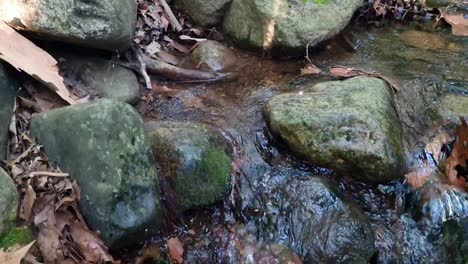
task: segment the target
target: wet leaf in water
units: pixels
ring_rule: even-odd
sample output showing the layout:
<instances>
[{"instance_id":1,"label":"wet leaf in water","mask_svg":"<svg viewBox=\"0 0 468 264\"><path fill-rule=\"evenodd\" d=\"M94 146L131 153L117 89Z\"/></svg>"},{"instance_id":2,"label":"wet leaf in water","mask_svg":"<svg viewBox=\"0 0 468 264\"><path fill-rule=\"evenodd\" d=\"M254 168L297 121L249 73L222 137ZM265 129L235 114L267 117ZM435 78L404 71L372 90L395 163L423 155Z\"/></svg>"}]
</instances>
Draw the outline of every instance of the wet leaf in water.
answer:
<instances>
[{"instance_id":1,"label":"wet leaf in water","mask_svg":"<svg viewBox=\"0 0 468 264\"><path fill-rule=\"evenodd\" d=\"M26 246L16 250L8 252L4 252L1 248L0 251L0 263L5 264L20 264L21 262L28 252L30 248L34 245L35 241L32 242Z\"/></svg>"},{"instance_id":2,"label":"wet leaf in water","mask_svg":"<svg viewBox=\"0 0 468 264\"><path fill-rule=\"evenodd\" d=\"M301 69L301 75L316 75L321 73L321 70L316 66L312 64L309 64L305 66L305 67Z\"/></svg>"},{"instance_id":3,"label":"wet leaf in water","mask_svg":"<svg viewBox=\"0 0 468 264\"><path fill-rule=\"evenodd\" d=\"M460 186L463 189L465 189L465 178L458 176L457 167L458 165L464 168L467 166L468 154L468 126L465 119L462 117L460 117L461 124L456 130L457 138L454 144L453 149L451 155L447 158L446 162L445 173L449 179L452 184Z\"/></svg>"},{"instance_id":4,"label":"wet leaf in water","mask_svg":"<svg viewBox=\"0 0 468 264\"><path fill-rule=\"evenodd\" d=\"M180 264L183 263L183 255L184 251L183 246L180 240L176 237L177 238L172 238L167 241L167 244L168 246L171 259L175 260L176 262Z\"/></svg>"},{"instance_id":5,"label":"wet leaf in water","mask_svg":"<svg viewBox=\"0 0 468 264\"><path fill-rule=\"evenodd\" d=\"M454 13L452 14L448 13L443 15L443 17L447 23L451 25L452 29L452 33L455 35L464 36L468 36L468 18L466 18L464 14L460 13Z\"/></svg>"}]
</instances>

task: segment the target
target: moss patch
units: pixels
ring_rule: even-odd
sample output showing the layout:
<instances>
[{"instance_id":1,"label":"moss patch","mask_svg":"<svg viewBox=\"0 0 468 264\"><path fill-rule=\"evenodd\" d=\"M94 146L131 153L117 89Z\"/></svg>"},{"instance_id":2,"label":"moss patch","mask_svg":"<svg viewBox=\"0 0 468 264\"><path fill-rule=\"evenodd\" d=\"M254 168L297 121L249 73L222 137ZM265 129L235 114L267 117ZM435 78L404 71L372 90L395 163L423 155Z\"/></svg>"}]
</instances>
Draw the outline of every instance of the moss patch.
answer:
<instances>
[{"instance_id":1,"label":"moss patch","mask_svg":"<svg viewBox=\"0 0 468 264\"><path fill-rule=\"evenodd\" d=\"M7 249L15 245L24 245L28 244L35 239L32 232L30 228L25 226L22 227L19 227L11 229L10 231L0 238L0 249Z\"/></svg>"}]
</instances>

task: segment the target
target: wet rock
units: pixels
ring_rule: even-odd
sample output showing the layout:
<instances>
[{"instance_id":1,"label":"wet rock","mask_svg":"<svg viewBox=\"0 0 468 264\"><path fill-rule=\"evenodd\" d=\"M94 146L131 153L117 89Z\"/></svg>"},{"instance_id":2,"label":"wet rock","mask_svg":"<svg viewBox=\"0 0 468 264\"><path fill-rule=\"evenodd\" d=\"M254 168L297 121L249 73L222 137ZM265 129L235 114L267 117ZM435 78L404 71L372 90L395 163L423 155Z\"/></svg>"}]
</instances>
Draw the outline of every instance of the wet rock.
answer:
<instances>
[{"instance_id":1,"label":"wet rock","mask_svg":"<svg viewBox=\"0 0 468 264\"><path fill-rule=\"evenodd\" d=\"M429 226L439 226L447 220L465 217L468 217L468 194L458 186L450 185L447 181L445 176L435 172L427 178L430 178L422 187L415 191L411 199L411 206L413 215L418 221L426 223Z\"/></svg>"},{"instance_id":2,"label":"wet rock","mask_svg":"<svg viewBox=\"0 0 468 264\"><path fill-rule=\"evenodd\" d=\"M451 4L457 3L457 1L455 0L427 0L425 3L427 7L436 8L449 6Z\"/></svg>"},{"instance_id":3,"label":"wet rock","mask_svg":"<svg viewBox=\"0 0 468 264\"><path fill-rule=\"evenodd\" d=\"M66 59L60 62L60 68L67 81L71 82L73 88L79 92L84 92L92 97L117 99L118 100L132 104L136 103L140 97L138 79L132 70L123 67L111 61L103 59L98 57L73 55L69 55L59 56Z\"/></svg>"},{"instance_id":4,"label":"wet rock","mask_svg":"<svg viewBox=\"0 0 468 264\"><path fill-rule=\"evenodd\" d=\"M460 123L459 118L461 116L468 116L468 96L457 95L453 94L447 94L440 99L440 107L439 111L441 116L446 120L458 124Z\"/></svg>"},{"instance_id":5,"label":"wet rock","mask_svg":"<svg viewBox=\"0 0 468 264\"><path fill-rule=\"evenodd\" d=\"M10 177L4 170L0 168L0 236L6 232L13 227L16 219L19 197L16 187L13 181Z\"/></svg>"},{"instance_id":6,"label":"wet rock","mask_svg":"<svg viewBox=\"0 0 468 264\"><path fill-rule=\"evenodd\" d=\"M136 5L134 0L80 0L72 1L50 0L43 0L41 1L13 1L15 6L9 8L4 16L8 22L17 28L32 32L38 37L48 39L67 42L80 45L112 51L123 50L129 47L133 38L134 26L136 19Z\"/></svg>"},{"instance_id":7,"label":"wet rock","mask_svg":"<svg viewBox=\"0 0 468 264\"><path fill-rule=\"evenodd\" d=\"M45 152L51 161L56 162L63 171L70 173L73 178L77 180L81 188L81 196L80 207L90 227L94 230L99 230L102 237L108 246L116 248L126 246L140 242L159 231L161 220L161 213L158 181L150 146L144 134L143 123L138 113L130 106L124 103L108 99L102 99L94 103L82 104L58 109L37 115L32 119L31 132L44 147Z\"/></svg>"},{"instance_id":8,"label":"wet rock","mask_svg":"<svg viewBox=\"0 0 468 264\"><path fill-rule=\"evenodd\" d=\"M229 5L232 0L177 0L177 4L184 8L196 24L203 26L215 25L220 23Z\"/></svg>"},{"instance_id":9,"label":"wet rock","mask_svg":"<svg viewBox=\"0 0 468 264\"><path fill-rule=\"evenodd\" d=\"M201 67L202 69L214 71L220 71L225 70L235 65L237 59L236 55L234 51L216 41L207 40L200 43L197 48L193 51L189 57L189 63L196 66Z\"/></svg>"},{"instance_id":10,"label":"wet rock","mask_svg":"<svg viewBox=\"0 0 468 264\"><path fill-rule=\"evenodd\" d=\"M385 182L398 178L402 170L403 163L402 128L393 104L392 93L384 81L376 78L364 77L356 77L345 81L324 82L311 87L304 87L304 94L288 93L275 96L268 103L265 109L268 124L272 132L280 137L289 147L292 151L302 158L319 166L333 169L343 174L349 174L358 180L372 183Z\"/></svg>"},{"instance_id":11,"label":"wet rock","mask_svg":"<svg viewBox=\"0 0 468 264\"><path fill-rule=\"evenodd\" d=\"M171 122L149 122L145 125L151 143L153 147L153 152L158 166L162 175L168 179L178 196L182 207L184 210L202 206L206 206L223 199L229 189L230 183L231 160L226 151L226 144L220 134L211 128L205 125L193 123Z\"/></svg>"},{"instance_id":12,"label":"wet rock","mask_svg":"<svg viewBox=\"0 0 468 264\"><path fill-rule=\"evenodd\" d=\"M304 263L367 263L375 252L374 235L369 221L357 208L341 199L331 185L322 179L310 177L298 177L291 175L282 181L274 177L267 181L261 195L266 202L266 208L265 217L259 225L263 225L262 231L263 237L276 242L287 245L298 253L303 259Z\"/></svg>"},{"instance_id":13,"label":"wet rock","mask_svg":"<svg viewBox=\"0 0 468 264\"><path fill-rule=\"evenodd\" d=\"M15 97L16 89L16 85L14 79L9 74L1 62L0 65L0 160L6 159L7 150L7 146L9 129L9 125L12 117Z\"/></svg>"},{"instance_id":14,"label":"wet rock","mask_svg":"<svg viewBox=\"0 0 468 264\"><path fill-rule=\"evenodd\" d=\"M447 263L462 264L468 263L468 217L456 220L450 220L443 224L442 229L442 245L445 246L446 252Z\"/></svg>"},{"instance_id":15,"label":"wet rock","mask_svg":"<svg viewBox=\"0 0 468 264\"><path fill-rule=\"evenodd\" d=\"M270 44L276 47L293 48L303 48L309 43L310 47L337 34L344 28L351 18L356 9L362 4L362 1L356 0L346 0L342 1L334 0L312 0L308 1L284 0L275 1L267 0L233 0L224 20L224 30L237 41L243 44L247 44L251 46L261 48Z\"/></svg>"}]
</instances>

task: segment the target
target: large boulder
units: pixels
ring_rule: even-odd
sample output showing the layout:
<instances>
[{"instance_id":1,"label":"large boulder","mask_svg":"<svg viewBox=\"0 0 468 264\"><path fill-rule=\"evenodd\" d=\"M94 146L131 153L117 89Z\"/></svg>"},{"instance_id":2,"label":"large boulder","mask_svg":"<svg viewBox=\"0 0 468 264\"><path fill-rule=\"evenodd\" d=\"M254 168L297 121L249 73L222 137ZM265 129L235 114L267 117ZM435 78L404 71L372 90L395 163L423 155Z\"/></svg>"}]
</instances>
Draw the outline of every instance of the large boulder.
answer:
<instances>
[{"instance_id":1,"label":"large boulder","mask_svg":"<svg viewBox=\"0 0 468 264\"><path fill-rule=\"evenodd\" d=\"M16 91L16 84L13 78L9 74L6 70L2 63L0 63L0 161L6 158L9 127L9 125L12 117L15 97Z\"/></svg>"},{"instance_id":2,"label":"large boulder","mask_svg":"<svg viewBox=\"0 0 468 264\"><path fill-rule=\"evenodd\" d=\"M140 96L139 83L135 74L132 70L122 67L115 62L94 56L81 56L68 54L60 57L65 59L60 60L60 68L66 80L72 83L73 88L81 92L81 90L89 95L93 98L108 98L120 100L132 104L136 103Z\"/></svg>"},{"instance_id":3,"label":"large boulder","mask_svg":"<svg viewBox=\"0 0 468 264\"><path fill-rule=\"evenodd\" d=\"M221 22L224 15L229 5L232 0L178 0L177 3L183 8L184 8L193 20L196 23L202 26L206 26L215 25Z\"/></svg>"},{"instance_id":4,"label":"large boulder","mask_svg":"<svg viewBox=\"0 0 468 264\"><path fill-rule=\"evenodd\" d=\"M320 83L311 87L304 87L304 93L288 93L275 96L267 104L265 110L268 124L272 132L280 137L289 147L292 151L302 158L319 166L333 169L340 173L350 175L361 181L375 183L385 182L398 178L401 174L404 161L404 153L402 139L402 128L394 106L392 92L385 82L381 79L366 77L357 77L343 81L336 81Z\"/></svg>"},{"instance_id":5,"label":"large boulder","mask_svg":"<svg viewBox=\"0 0 468 264\"><path fill-rule=\"evenodd\" d=\"M19 199L19 195L16 189L16 187L13 181L7 173L0 167L0 236L2 235L14 226L16 218Z\"/></svg>"},{"instance_id":6,"label":"large boulder","mask_svg":"<svg viewBox=\"0 0 468 264\"><path fill-rule=\"evenodd\" d=\"M307 1L291 0L233 0L224 20L224 30L237 41L247 45L260 48L266 46L270 46L270 42L275 46L282 48L295 49L302 48L307 45L314 46L320 42L336 35L345 27L358 7L364 3L360 0L311 0Z\"/></svg>"},{"instance_id":7,"label":"large boulder","mask_svg":"<svg viewBox=\"0 0 468 264\"><path fill-rule=\"evenodd\" d=\"M9 23L18 29L22 29L33 33L37 36L46 39L57 40L90 47L113 51L120 51L129 47L133 38L136 19L137 14L136 9L136 4L134 0L101 0L97 1L81 0L70 1L54 0L26 1L28 0L17 0L13 1L9 1L4 10L0 9L0 16L4 17Z\"/></svg>"},{"instance_id":8,"label":"large boulder","mask_svg":"<svg viewBox=\"0 0 468 264\"><path fill-rule=\"evenodd\" d=\"M153 152L157 165L162 176L167 178L178 196L181 207L185 210L208 205L221 200L227 194L230 185L231 159L227 152L226 144L219 133L206 125L194 123L170 122L156 122L152 121L145 124L148 136L153 147Z\"/></svg>"},{"instance_id":9,"label":"large boulder","mask_svg":"<svg viewBox=\"0 0 468 264\"><path fill-rule=\"evenodd\" d=\"M352 204L343 200L331 184L320 178L291 175L285 179L281 180L273 177L266 184L266 188L262 190L261 195L265 201L266 210L262 213L268 220L261 222L262 230L261 235L267 238L287 245L298 253L303 259L304 263L368 263L376 251L374 243L374 233L367 217L357 208Z\"/></svg>"},{"instance_id":10,"label":"large boulder","mask_svg":"<svg viewBox=\"0 0 468 264\"><path fill-rule=\"evenodd\" d=\"M72 177L76 179L81 188L81 196L80 207L90 227L95 230L99 230L103 239L108 246L116 248L140 242L158 232L162 220L158 181L150 146L145 136L142 120L139 115L130 105L109 99L102 99L94 103L82 104L58 109L37 115L31 121L31 134L44 146L44 150L50 160L57 163L63 171L69 172Z\"/></svg>"}]
</instances>

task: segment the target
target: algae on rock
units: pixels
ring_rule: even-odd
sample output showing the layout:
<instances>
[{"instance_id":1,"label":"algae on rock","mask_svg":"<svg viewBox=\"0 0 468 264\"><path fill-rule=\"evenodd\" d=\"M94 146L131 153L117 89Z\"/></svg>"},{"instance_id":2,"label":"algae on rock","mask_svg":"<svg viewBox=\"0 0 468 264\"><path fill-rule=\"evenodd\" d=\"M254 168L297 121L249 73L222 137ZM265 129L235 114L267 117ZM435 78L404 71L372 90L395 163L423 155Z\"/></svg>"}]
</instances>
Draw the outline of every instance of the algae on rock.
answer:
<instances>
[{"instance_id":1,"label":"algae on rock","mask_svg":"<svg viewBox=\"0 0 468 264\"><path fill-rule=\"evenodd\" d=\"M17 212L19 200L19 195L16 189L16 187L13 181L7 173L0 167L0 236L4 233L9 231L14 225L15 221L17 217Z\"/></svg>"},{"instance_id":2,"label":"algae on rock","mask_svg":"<svg viewBox=\"0 0 468 264\"><path fill-rule=\"evenodd\" d=\"M6 69L2 63L0 63L0 161L6 158L7 151L8 145L7 147L9 129L9 125L12 117L16 91L16 83Z\"/></svg>"},{"instance_id":3,"label":"algae on rock","mask_svg":"<svg viewBox=\"0 0 468 264\"><path fill-rule=\"evenodd\" d=\"M141 117L130 105L109 99L101 99L94 103L83 104L61 108L37 115L31 121L31 132L44 147L45 152L51 161L56 162L62 170L69 173L77 181L81 188L81 196L80 207L90 227L94 230L99 230L103 239L108 246L118 248L141 242L158 232L162 221L158 181L150 146L146 138Z\"/></svg>"}]
</instances>

